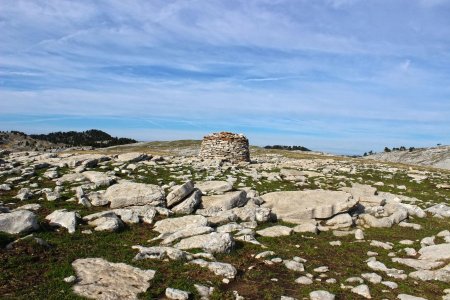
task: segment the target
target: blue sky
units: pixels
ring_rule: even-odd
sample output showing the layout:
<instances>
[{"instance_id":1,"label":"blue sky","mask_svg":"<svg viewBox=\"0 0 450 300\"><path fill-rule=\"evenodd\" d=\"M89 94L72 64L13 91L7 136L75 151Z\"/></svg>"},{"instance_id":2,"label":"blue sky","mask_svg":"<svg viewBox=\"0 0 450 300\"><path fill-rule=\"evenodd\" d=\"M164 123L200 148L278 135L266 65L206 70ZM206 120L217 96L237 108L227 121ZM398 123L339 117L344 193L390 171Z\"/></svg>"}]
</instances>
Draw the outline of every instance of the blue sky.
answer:
<instances>
[{"instance_id":1,"label":"blue sky","mask_svg":"<svg viewBox=\"0 0 450 300\"><path fill-rule=\"evenodd\" d=\"M450 0L278 0L128 1L0 0L0 129L40 133L63 130L102 129L112 134L146 140L199 139L208 132L225 130L245 133L255 145L277 144L302 145L313 149L338 153L362 153L369 150L381 151L385 146L432 146L438 143L450 144Z\"/></svg>"}]
</instances>

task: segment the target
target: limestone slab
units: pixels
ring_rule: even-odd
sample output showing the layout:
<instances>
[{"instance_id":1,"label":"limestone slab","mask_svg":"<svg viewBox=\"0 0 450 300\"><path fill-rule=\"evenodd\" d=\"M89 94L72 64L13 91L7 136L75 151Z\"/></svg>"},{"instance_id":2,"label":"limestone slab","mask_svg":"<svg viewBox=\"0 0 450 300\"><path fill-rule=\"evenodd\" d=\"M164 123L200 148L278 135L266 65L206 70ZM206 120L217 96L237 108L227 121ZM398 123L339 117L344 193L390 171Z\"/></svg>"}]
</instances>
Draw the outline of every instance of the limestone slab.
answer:
<instances>
[{"instance_id":1,"label":"limestone slab","mask_svg":"<svg viewBox=\"0 0 450 300\"><path fill-rule=\"evenodd\" d=\"M86 171L82 173L87 179L93 183L98 187L105 186L109 186L114 182L114 178L111 177L102 172L92 171Z\"/></svg>"},{"instance_id":2,"label":"limestone slab","mask_svg":"<svg viewBox=\"0 0 450 300\"><path fill-rule=\"evenodd\" d=\"M153 230L154 230L160 233L170 233L178 231L182 229L186 229L190 227L192 228L201 226L205 226L208 224L208 220L204 216L198 215L189 215L181 217L173 218L169 218L161 220L156 222Z\"/></svg>"},{"instance_id":3,"label":"limestone slab","mask_svg":"<svg viewBox=\"0 0 450 300\"><path fill-rule=\"evenodd\" d=\"M158 206L164 204L164 200L165 196L163 191L160 187L156 185L139 183L129 182L125 182L108 187L103 197L106 200L110 202L110 208L118 208L136 205L149 205Z\"/></svg>"},{"instance_id":4,"label":"limestone slab","mask_svg":"<svg viewBox=\"0 0 450 300\"><path fill-rule=\"evenodd\" d=\"M450 260L450 243L445 243L443 244L433 245L422 248L418 251L421 255L419 259L424 260L436 261L439 260Z\"/></svg>"},{"instance_id":5,"label":"limestone slab","mask_svg":"<svg viewBox=\"0 0 450 300\"><path fill-rule=\"evenodd\" d=\"M194 189L194 185L191 181L187 181L187 182L177 187L171 192L168 194L166 198L167 202L167 207L171 207L179 203L189 195Z\"/></svg>"},{"instance_id":6,"label":"limestone slab","mask_svg":"<svg viewBox=\"0 0 450 300\"><path fill-rule=\"evenodd\" d=\"M0 231L6 232L10 234L16 234L28 232L36 230L39 228L37 217L33 212L26 210L19 210L9 213L0 213Z\"/></svg>"},{"instance_id":7,"label":"limestone slab","mask_svg":"<svg viewBox=\"0 0 450 300\"><path fill-rule=\"evenodd\" d=\"M231 251L234 247L234 241L229 233L219 233L214 232L207 234L194 236L186 238L182 240L173 247L184 250L191 249L197 249L201 248L208 252L213 253L227 253Z\"/></svg>"},{"instance_id":8,"label":"limestone slab","mask_svg":"<svg viewBox=\"0 0 450 300\"><path fill-rule=\"evenodd\" d=\"M276 214L278 219L288 222L299 224L303 223L307 220L314 219L327 219L339 213L345 212L356 205L358 201L353 199L350 193L340 191L310 190L308 191L289 191L268 193L262 196L262 197L265 202L262 206L267 207L272 209L272 212Z\"/></svg>"},{"instance_id":9,"label":"limestone slab","mask_svg":"<svg viewBox=\"0 0 450 300\"><path fill-rule=\"evenodd\" d=\"M143 153L135 152L128 152L130 153L125 153L118 155L117 160L117 161L122 162L128 162L128 163L141 161L142 160L148 159L148 158L147 154Z\"/></svg>"},{"instance_id":10,"label":"limestone slab","mask_svg":"<svg viewBox=\"0 0 450 300\"><path fill-rule=\"evenodd\" d=\"M56 210L50 214L46 216L45 220L48 220L50 225L53 226L59 226L63 227L67 229L69 233L74 233L76 228L77 222L77 217L76 212L71 212L66 210L66 209L62 209L60 210Z\"/></svg>"},{"instance_id":11,"label":"limestone slab","mask_svg":"<svg viewBox=\"0 0 450 300\"><path fill-rule=\"evenodd\" d=\"M228 210L236 207L240 207L245 205L247 201L246 195L246 191L238 191L226 193L222 195L206 196L202 197L202 204L205 209L217 208L223 210Z\"/></svg>"},{"instance_id":12,"label":"limestone slab","mask_svg":"<svg viewBox=\"0 0 450 300\"><path fill-rule=\"evenodd\" d=\"M142 270L123 263L112 263L100 258L87 258L75 260L72 265L77 275L78 281L73 288L74 292L79 295L87 298L104 300L108 299L137 299L138 294L146 291L150 285L149 280L153 279L156 271L150 270Z\"/></svg>"},{"instance_id":13,"label":"limestone slab","mask_svg":"<svg viewBox=\"0 0 450 300\"><path fill-rule=\"evenodd\" d=\"M285 236L289 235L293 232L293 228L292 228L285 226L279 225L275 225L277 226L273 226L257 231L258 234L262 236L269 237L274 237Z\"/></svg>"},{"instance_id":14,"label":"limestone slab","mask_svg":"<svg viewBox=\"0 0 450 300\"><path fill-rule=\"evenodd\" d=\"M233 188L232 184L226 181L203 181L205 182L200 182L195 184L195 187L199 189L203 194L207 195L218 194L222 194L226 192L231 191Z\"/></svg>"},{"instance_id":15,"label":"limestone slab","mask_svg":"<svg viewBox=\"0 0 450 300\"><path fill-rule=\"evenodd\" d=\"M197 207L201 202L201 198L202 196L200 191L198 190L194 190L191 195L187 196L189 197L171 209L176 214L190 214L194 212Z\"/></svg>"}]
</instances>

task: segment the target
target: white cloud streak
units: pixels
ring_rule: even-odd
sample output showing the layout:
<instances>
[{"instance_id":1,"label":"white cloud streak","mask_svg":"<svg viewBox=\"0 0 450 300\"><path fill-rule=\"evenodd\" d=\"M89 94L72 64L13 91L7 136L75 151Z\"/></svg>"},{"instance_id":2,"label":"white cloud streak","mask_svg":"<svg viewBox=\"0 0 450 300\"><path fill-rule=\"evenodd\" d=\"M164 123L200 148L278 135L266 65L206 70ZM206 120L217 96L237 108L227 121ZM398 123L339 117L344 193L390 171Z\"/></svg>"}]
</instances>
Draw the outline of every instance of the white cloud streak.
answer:
<instances>
[{"instance_id":1,"label":"white cloud streak","mask_svg":"<svg viewBox=\"0 0 450 300\"><path fill-rule=\"evenodd\" d=\"M414 131L431 135L436 132L448 137L450 133L439 126L450 128L450 26L448 1L373 1L351 0L296 1L112 1L80 2L60 0L44 1L4 1L0 10L0 75L1 115L65 115L74 117L135 116L148 119L149 126L166 130L156 118L180 119L193 133L203 128L202 122L211 123L211 119L226 127L227 122L249 128L266 128L268 121L274 129L295 134L309 125L318 138L327 139L340 130L350 142L372 134L383 141L383 134L388 135L388 122L397 122L392 134L397 139L407 135L412 143ZM303 124L297 120L309 120Z\"/></svg>"}]
</instances>

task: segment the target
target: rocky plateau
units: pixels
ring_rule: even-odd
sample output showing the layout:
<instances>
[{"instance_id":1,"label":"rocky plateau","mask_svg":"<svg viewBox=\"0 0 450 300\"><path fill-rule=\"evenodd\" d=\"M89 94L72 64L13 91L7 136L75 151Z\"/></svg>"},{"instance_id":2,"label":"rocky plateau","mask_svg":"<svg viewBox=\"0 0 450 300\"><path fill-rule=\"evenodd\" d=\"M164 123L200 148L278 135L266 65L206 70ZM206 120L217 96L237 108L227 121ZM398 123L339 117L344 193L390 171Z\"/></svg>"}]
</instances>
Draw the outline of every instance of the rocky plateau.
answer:
<instances>
[{"instance_id":1,"label":"rocky plateau","mask_svg":"<svg viewBox=\"0 0 450 300\"><path fill-rule=\"evenodd\" d=\"M229 162L225 159L208 159L184 150L181 142L176 149L170 146L163 151L140 144L130 147L86 151L44 152L36 151L16 152L0 150L0 299L67 299L411 299L450 299L450 172L435 168L396 165L372 159L388 160L374 155L370 160L276 150L250 149L250 160ZM435 167L447 168L446 163L429 163ZM425 164L411 159L410 163Z\"/></svg>"}]
</instances>

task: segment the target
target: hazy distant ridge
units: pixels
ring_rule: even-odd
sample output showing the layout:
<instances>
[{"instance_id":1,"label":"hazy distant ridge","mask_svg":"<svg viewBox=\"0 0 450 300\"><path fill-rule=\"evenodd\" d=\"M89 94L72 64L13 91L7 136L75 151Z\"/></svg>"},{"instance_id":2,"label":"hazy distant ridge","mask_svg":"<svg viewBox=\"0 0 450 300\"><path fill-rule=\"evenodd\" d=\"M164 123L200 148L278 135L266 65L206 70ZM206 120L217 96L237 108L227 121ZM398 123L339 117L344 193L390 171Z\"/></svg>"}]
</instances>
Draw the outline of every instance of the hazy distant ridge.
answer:
<instances>
[{"instance_id":1,"label":"hazy distant ridge","mask_svg":"<svg viewBox=\"0 0 450 300\"><path fill-rule=\"evenodd\" d=\"M412 151L397 151L377 153L373 155L366 156L365 158L383 161L417 165L437 167L437 168L450 169L450 146L439 146L441 147L424 148L416 149Z\"/></svg>"},{"instance_id":2,"label":"hazy distant ridge","mask_svg":"<svg viewBox=\"0 0 450 300\"><path fill-rule=\"evenodd\" d=\"M137 142L136 140L128 138L123 138L113 137L107 133L100 130L92 129L87 131L79 132L74 131L64 132L55 132L47 134L31 135L30 136L35 139L48 141L54 143L62 143L71 146L84 146L101 147L105 147L128 144Z\"/></svg>"}]
</instances>

